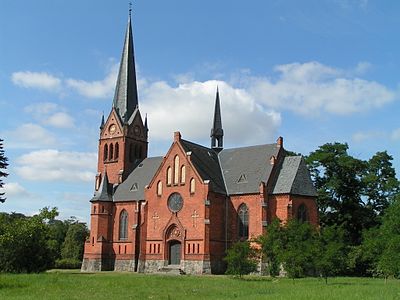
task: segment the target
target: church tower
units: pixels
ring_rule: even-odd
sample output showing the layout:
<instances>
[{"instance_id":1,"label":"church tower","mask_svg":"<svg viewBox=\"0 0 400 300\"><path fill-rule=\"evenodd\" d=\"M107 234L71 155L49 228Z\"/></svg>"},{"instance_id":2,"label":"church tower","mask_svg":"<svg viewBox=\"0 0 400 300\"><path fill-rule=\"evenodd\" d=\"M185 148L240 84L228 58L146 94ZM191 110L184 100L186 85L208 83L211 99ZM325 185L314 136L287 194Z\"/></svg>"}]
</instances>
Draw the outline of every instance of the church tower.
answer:
<instances>
[{"instance_id":1,"label":"church tower","mask_svg":"<svg viewBox=\"0 0 400 300\"><path fill-rule=\"evenodd\" d=\"M139 109L137 86L135 66L133 36L132 37L131 15L129 14L123 49L111 112L105 122L102 118L100 129L100 136L98 154L98 174L96 180L96 189L100 186L102 174L107 173L110 184L120 184L142 160L147 157L148 149L148 136L147 119L143 122Z\"/></svg>"},{"instance_id":2,"label":"church tower","mask_svg":"<svg viewBox=\"0 0 400 300\"><path fill-rule=\"evenodd\" d=\"M223 148L223 133L221 117L220 102L218 86L217 88L215 106L214 114L213 127L212 127L210 136L211 138L211 148L217 151L218 152L222 150Z\"/></svg>"}]
</instances>

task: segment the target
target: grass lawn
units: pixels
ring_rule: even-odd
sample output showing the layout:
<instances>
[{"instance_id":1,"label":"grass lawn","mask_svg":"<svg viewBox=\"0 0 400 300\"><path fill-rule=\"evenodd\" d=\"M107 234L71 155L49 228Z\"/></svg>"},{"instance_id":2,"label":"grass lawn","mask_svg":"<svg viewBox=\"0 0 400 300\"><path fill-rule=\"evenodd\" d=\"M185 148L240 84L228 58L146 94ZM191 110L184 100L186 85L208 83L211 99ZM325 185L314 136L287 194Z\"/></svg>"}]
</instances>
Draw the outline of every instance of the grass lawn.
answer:
<instances>
[{"instance_id":1,"label":"grass lawn","mask_svg":"<svg viewBox=\"0 0 400 300\"><path fill-rule=\"evenodd\" d=\"M262 277L246 277L241 280L225 276L166 276L108 272L88 274L77 271L61 272L54 271L49 273L16 275L10 274L0 274L0 299L137 299L309 299L400 299L400 280L388 280L386 284L383 279L361 278L350 278L342 277L329 279L327 286L323 280L315 278L296 279L293 283L292 279L274 279Z\"/></svg>"}]
</instances>

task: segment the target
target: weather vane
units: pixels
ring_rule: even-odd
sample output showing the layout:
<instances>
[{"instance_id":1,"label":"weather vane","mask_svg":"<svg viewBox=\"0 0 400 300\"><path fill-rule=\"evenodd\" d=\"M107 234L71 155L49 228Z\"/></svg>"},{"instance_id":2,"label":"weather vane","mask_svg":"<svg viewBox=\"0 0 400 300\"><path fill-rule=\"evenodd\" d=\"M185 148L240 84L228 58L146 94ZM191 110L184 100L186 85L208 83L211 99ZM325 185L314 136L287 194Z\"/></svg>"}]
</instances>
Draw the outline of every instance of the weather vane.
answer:
<instances>
[{"instance_id":1,"label":"weather vane","mask_svg":"<svg viewBox=\"0 0 400 300\"><path fill-rule=\"evenodd\" d=\"M129 2L129 15L131 18L132 6L132 2Z\"/></svg>"}]
</instances>

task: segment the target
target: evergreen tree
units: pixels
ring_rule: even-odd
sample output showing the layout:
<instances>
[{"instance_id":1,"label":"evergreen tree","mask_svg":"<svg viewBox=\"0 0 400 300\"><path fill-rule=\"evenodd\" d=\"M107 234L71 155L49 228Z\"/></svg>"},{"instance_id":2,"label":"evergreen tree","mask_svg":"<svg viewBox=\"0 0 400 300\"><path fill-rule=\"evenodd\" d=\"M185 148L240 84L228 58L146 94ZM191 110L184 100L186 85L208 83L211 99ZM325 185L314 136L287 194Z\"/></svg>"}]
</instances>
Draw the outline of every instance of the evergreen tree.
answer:
<instances>
[{"instance_id":1,"label":"evergreen tree","mask_svg":"<svg viewBox=\"0 0 400 300\"><path fill-rule=\"evenodd\" d=\"M3 147L3 141L4 140L0 139L0 189L3 188L4 182L3 184L2 177L7 177L8 175L4 170L6 169L8 165L7 161L8 161L7 157L5 157ZM5 193L4 192L0 192L0 202L3 202L7 199L4 197Z\"/></svg>"}]
</instances>

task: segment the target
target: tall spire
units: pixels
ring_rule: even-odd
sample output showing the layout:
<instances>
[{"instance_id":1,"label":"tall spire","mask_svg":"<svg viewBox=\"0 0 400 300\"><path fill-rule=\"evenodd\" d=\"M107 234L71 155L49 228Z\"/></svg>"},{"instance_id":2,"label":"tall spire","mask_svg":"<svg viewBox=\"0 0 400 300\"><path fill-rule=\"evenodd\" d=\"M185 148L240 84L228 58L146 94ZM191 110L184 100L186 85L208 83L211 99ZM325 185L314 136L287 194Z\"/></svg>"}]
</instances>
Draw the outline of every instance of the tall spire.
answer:
<instances>
[{"instance_id":1,"label":"tall spire","mask_svg":"<svg viewBox=\"0 0 400 300\"><path fill-rule=\"evenodd\" d=\"M135 109L138 105L138 100L136 76L134 56L134 49L132 32L131 21L131 12L129 12L128 24L126 31L124 45L120 65L118 77L116 84L113 106L115 108L123 123L127 122Z\"/></svg>"},{"instance_id":2,"label":"tall spire","mask_svg":"<svg viewBox=\"0 0 400 300\"><path fill-rule=\"evenodd\" d=\"M212 127L210 136L211 138L211 148L215 149L217 151L221 151L223 148L223 131L222 127L221 114L220 105L219 90L217 86L217 88L215 106L214 114L213 127Z\"/></svg>"}]
</instances>

